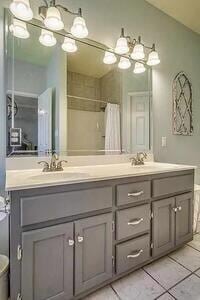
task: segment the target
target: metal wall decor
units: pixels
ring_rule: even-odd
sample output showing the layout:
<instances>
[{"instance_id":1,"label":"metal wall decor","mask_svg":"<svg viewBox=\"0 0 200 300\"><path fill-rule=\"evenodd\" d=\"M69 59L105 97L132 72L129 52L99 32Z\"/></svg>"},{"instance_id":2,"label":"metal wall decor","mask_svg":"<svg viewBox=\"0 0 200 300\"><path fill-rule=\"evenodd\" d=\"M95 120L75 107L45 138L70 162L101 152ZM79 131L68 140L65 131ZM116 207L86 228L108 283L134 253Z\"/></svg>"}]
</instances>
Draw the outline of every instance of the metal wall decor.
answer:
<instances>
[{"instance_id":1,"label":"metal wall decor","mask_svg":"<svg viewBox=\"0 0 200 300\"><path fill-rule=\"evenodd\" d=\"M173 133L177 135L184 135L188 136L193 134L193 130L192 109L192 86L188 78L184 72L179 72L174 79L173 84Z\"/></svg>"}]
</instances>

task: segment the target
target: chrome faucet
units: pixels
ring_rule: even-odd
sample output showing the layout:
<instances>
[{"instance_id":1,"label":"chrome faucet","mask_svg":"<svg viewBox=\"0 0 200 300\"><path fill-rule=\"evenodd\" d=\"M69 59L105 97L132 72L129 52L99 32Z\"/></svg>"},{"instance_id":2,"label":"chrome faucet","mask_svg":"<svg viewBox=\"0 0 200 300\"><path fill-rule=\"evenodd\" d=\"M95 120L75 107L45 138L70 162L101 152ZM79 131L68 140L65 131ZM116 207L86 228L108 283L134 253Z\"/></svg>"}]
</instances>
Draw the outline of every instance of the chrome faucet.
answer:
<instances>
[{"instance_id":1,"label":"chrome faucet","mask_svg":"<svg viewBox=\"0 0 200 300\"><path fill-rule=\"evenodd\" d=\"M143 152L139 152L135 155L137 156L135 157L130 158L131 163L132 167L134 165L144 165L144 159L148 158L147 157L147 153Z\"/></svg>"},{"instance_id":2,"label":"chrome faucet","mask_svg":"<svg viewBox=\"0 0 200 300\"><path fill-rule=\"evenodd\" d=\"M61 171L65 170L63 168L63 163L68 163L66 162L68 161L64 160L59 161L59 158L57 154L55 153L53 154L52 154L50 163L49 163L45 161L41 161L37 163L39 164L43 164L43 170L41 171L46 172L52 172Z\"/></svg>"}]
</instances>

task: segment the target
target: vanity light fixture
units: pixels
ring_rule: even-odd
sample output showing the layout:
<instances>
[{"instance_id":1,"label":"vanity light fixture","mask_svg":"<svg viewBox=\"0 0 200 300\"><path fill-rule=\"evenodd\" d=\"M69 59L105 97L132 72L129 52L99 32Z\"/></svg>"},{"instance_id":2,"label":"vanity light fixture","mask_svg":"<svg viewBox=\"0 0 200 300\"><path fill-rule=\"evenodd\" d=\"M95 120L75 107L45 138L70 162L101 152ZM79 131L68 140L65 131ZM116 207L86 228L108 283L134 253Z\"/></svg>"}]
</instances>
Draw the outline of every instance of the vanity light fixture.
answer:
<instances>
[{"instance_id":1,"label":"vanity light fixture","mask_svg":"<svg viewBox=\"0 0 200 300\"><path fill-rule=\"evenodd\" d=\"M13 19L13 22L9 27L10 32L16 37L21 39L25 39L29 38L30 35L27 29L27 27L26 23L22 21L17 19Z\"/></svg>"},{"instance_id":2,"label":"vanity light fixture","mask_svg":"<svg viewBox=\"0 0 200 300\"><path fill-rule=\"evenodd\" d=\"M141 42L141 37L139 36L138 40L135 45L133 49L133 52L131 54L131 58L133 58L135 60L141 60L145 58L144 47Z\"/></svg>"},{"instance_id":3,"label":"vanity light fixture","mask_svg":"<svg viewBox=\"0 0 200 300\"><path fill-rule=\"evenodd\" d=\"M157 51L155 49L155 44L153 44L152 50L149 54L148 58L147 65L152 66L158 65L160 62L159 56Z\"/></svg>"},{"instance_id":4,"label":"vanity light fixture","mask_svg":"<svg viewBox=\"0 0 200 300\"><path fill-rule=\"evenodd\" d=\"M155 49L155 44L152 45L152 47L145 45L142 41L141 37L139 35L138 39L132 38L130 36L126 35L125 34L124 28L122 28L120 37L117 41L115 49L115 53L121 55L125 55L126 53L127 59L130 58L134 60L135 60L136 64L134 71L134 73L141 73L145 71L146 70L145 65L154 66L160 63L160 59L159 58L158 53ZM123 63L126 65L124 60L121 57L119 64L119 68L121 65L123 69ZM146 55L148 55L148 59L145 58ZM127 65L128 67L128 62Z\"/></svg>"},{"instance_id":5,"label":"vanity light fixture","mask_svg":"<svg viewBox=\"0 0 200 300\"><path fill-rule=\"evenodd\" d=\"M47 31L49 30L42 29L41 34L39 38L40 43L45 46L50 47L54 46L54 44L55 46L57 42L55 37L54 36L53 32Z\"/></svg>"},{"instance_id":6,"label":"vanity light fixture","mask_svg":"<svg viewBox=\"0 0 200 300\"><path fill-rule=\"evenodd\" d=\"M61 15L59 9L54 6L52 6L47 9L46 16L44 20L44 23L45 25L48 29L58 31L63 29L64 28L64 24L61 18Z\"/></svg>"},{"instance_id":7,"label":"vanity light fixture","mask_svg":"<svg viewBox=\"0 0 200 300\"><path fill-rule=\"evenodd\" d=\"M146 71L146 69L144 65L145 64L139 63L141 62L136 62L135 65L135 67L133 71L135 74L140 74Z\"/></svg>"},{"instance_id":8,"label":"vanity light fixture","mask_svg":"<svg viewBox=\"0 0 200 300\"><path fill-rule=\"evenodd\" d=\"M122 28L121 31L121 35L119 39L118 39L116 44L115 51L117 54L121 54L121 55L125 54L129 52L128 42L127 39L124 34L124 28Z\"/></svg>"},{"instance_id":9,"label":"vanity light fixture","mask_svg":"<svg viewBox=\"0 0 200 300\"><path fill-rule=\"evenodd\" d=\"M33 18L33 14L32 9L31 9L29 0L13 0L9 7L12 13L15 17L25 21L29 21Z\"/></svg>"},{"instance_id":10,"label":"vanity light fixture","mask_svg":"<svg viewBox=\"0 0 200 300\"><path fill-rule=\"evenodd\" d=\"M75 18L73 22L73 26L71 28L71 34L76 37L79 38L86 38L88 35L88 30L86 26L86 23L83 17L81 16L79 16Z\"/></svg>"},{"instance_id":11,"label":"vanity light fixture","mask_svg":"<svg viewBox=\"0 0 200 300\"><path fill-rule=\"evenodd\" d=\"M118 62L118 67L121 69L127 69L131 67L131 63L129 59L124 57L121 57L119 63Z\"/></svg>"},{"instance_id":12,"label":"vanity light fixture","mask_svg":"<svg viewBox=\"0 0 200 300\"><path fill-rule=\"evenodd\" d=\"M64 41L62 45L62 49L66 52L72 53L77 51L77 46L75 40L74 40L70 38L66 37L65 36Z\"/></svg>"},{"instance_id":13,"label":"vanity light fixture","mask_svg":"<svg viewBox=\"0 0 200 300\"><path fill-rule=\"evenodd\" d=\"M105 64L112 64L116 63L117 59L114 53L107 51L105 51L105 53L103 61Z\"/></svg>"},{"instance_id":14,"label":"vanity light fixture","mask_svg":"<svg viewBox=\"0 0 200 300\"><path fill-rule=\"evenodd\" d=\"M82 10L80 7L77 12L73 12L64 6L59 4L56 4L56 0L43 0L45 4L45 6L43 6L39 7L39 14L42 18L46 27L51 30L58 31L64 29L64 24L61 17L60 10L60 9L72 15L75 15L75 20L74 18L73 24L70 31L72 35L78 38L86 38L88 35L88 31L85 20L82 15Z\"/></svg>"}]
</instances>

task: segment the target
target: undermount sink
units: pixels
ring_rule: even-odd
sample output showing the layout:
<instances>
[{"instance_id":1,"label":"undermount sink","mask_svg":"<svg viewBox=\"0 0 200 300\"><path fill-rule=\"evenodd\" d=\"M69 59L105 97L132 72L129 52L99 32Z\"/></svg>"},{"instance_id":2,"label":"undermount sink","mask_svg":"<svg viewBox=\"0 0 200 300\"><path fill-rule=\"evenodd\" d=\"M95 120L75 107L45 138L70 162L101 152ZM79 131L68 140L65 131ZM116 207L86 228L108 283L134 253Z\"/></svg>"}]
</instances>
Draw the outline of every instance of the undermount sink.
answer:
<instances>
[{"instance_id":1,"label":"undermount sink","mask_svg":"<svg viewBox=\"0 0 200 300\"><path fill-rule=\"evenodd\" d=\"M64 180L71 179L85 178L89 176L87 173L73 172L59 172L45 173L44 171L44 173L30 177L31 180L36 181L56 181L56 180L60 181Z\"/></svg>"}]
</instances>

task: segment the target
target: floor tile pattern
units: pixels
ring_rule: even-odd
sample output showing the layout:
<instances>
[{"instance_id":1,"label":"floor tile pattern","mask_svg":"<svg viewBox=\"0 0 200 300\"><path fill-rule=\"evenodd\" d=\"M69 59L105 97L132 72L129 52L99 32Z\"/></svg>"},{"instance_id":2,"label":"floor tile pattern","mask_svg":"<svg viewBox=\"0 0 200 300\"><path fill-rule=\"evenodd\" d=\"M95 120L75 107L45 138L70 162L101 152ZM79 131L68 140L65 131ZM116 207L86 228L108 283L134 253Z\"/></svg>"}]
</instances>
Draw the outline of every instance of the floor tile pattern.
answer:
<instances>
[{"instance_id":1,"label":"floor tile pattern","mask_svg":"<svg viewBox=\"0 0 200 300\"><path fill-rule=\"evenodd\" d=\"M171 253L167 256L156 261L131 274L92 294L83 300L174 300L172 299L181 300L200 300L200 234L196 234L193 241L184 247L176 251Z\"/></svg>"}]
</instances>

